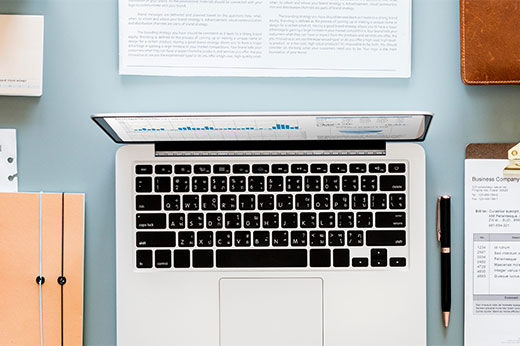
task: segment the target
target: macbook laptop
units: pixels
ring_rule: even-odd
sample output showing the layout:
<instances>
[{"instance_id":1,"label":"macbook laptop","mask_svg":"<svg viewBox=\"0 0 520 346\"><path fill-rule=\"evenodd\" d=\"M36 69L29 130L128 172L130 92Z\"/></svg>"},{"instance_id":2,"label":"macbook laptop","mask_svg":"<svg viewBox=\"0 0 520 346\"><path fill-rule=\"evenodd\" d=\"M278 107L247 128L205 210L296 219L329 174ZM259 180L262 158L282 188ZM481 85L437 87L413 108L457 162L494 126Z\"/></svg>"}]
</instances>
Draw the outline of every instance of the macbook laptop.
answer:
<instances>
[{"instance_id":1,"label":"macbook laptop","mask_svg":"<svg viewBox=\"0 0 520 346\"><path fill-rule=\"evenodd\" d=\"M417 346L426 344L425 191L425 152L417 142L425 139L433 114L423 112L268 112L264 113L211 113L101 114L92 118L116 143L123 143L116 156L117 330L117 345L248 346L354 346L374 345Z\"/></svg>"}]
</instances>

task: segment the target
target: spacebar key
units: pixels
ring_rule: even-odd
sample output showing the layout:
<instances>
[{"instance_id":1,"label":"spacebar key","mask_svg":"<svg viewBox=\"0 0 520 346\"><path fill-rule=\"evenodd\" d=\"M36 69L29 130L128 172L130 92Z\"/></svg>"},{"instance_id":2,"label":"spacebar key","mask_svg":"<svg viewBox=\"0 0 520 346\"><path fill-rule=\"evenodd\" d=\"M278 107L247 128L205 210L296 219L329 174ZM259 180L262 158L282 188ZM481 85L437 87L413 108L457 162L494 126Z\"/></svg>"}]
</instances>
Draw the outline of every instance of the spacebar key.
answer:
<instances>
[{"instance_id":1,"label":"spacebar key","mask_svg":"<svg viewBox=\"0 0 520 346\"><path fill-rule=\"evenodd\" d=\"M216 250L216 266L219 268L249 268L260 267L264 268L283 267L307 267L307 250L303 249L279 250L264 249L238 250L223 250Z\"/></svg>"}]
</instances>

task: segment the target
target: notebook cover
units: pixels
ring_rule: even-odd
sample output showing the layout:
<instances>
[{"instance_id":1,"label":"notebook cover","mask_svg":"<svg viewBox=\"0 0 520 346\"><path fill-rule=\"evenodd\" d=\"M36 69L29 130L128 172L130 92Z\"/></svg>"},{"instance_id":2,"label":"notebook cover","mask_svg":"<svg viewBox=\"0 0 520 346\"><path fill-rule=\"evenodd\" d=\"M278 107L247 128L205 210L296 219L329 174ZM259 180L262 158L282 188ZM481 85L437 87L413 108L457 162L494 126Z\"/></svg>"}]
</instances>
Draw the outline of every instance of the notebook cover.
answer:
<instances>
[{"instance_id":1,"label":"notebook cover","mask_svg":"<svg viewBox=\"0 0 520 346\"><path fill-rule=\"evenodd\" d=\"M42 274L45 278L45 282L42 286L43 345L82 345L83 288L84 194L65 194L62 204L62 193L42 194ZM0 193L0 278L0 345L40 345L40 326L39 287L36 283L36 278L39 274L40 258L40 208L39 193ZM57 278L62 275L62 246L63 248L63 274L67 280L63 287L63 301L61 292L62 288L57 282ZM63 332L62 329L62 312L63 314Z\"/></svg>"},{"instance_id":2,"label":"notebook cover","mask_svg":"<svg viewBox=\"0 0 520 346\"><path fill-rule=\"evenodd\" d=\"M469 84L520 84L520 0L460 0L461 62L461 76L464 83Z\"/></svg>"},{"instance_id":3,"label":"notebook cover","mask_svg":"<svg viewBox=\"0 0 520 346\"><path fill-rule=\"evenodd\" d=\"M508 159L508 151L518 143L472 143L467 145L466 150L466 159Z\"/></svg>"}]
</instances>

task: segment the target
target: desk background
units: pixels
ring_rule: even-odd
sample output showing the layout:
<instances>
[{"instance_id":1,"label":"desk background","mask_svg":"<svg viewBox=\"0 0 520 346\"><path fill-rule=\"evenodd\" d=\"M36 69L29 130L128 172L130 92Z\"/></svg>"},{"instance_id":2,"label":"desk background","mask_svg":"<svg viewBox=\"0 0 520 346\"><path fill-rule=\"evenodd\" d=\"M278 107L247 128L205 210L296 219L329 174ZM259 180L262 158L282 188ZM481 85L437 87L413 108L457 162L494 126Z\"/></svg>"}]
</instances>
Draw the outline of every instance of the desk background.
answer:
<instances>
[{"instance_id":1,"label":"desk background","mask_svg":"<svg viewBox=\"0 0 520 346\"><path fill-rule=\"evenodd\" d=\"M14 127L18 129L19 191L61 191L86 193L86 224L84 345L114 345L116 340L115 301L114 161L117 146L90 120L89 115L97 112L150 111L370 110L426 110L436 112L425 146L427 155L427 171L428 345L463 345L463 160L466 143L477 141L501 141L512 142L520 140L520 86L464 86L459 77L459 31L458 0L413 0L413 40L412 79L400 79L238 78L187 78L120 76L118 72L117 0L0 0L0 13L45 14L44 84L42 98L0 97L0 127ZM447 332L441 327L439 288L439 253L434 232L436 195L450 192L453 196L453 295L452 322Z\"/></svg>"}]
</instances>

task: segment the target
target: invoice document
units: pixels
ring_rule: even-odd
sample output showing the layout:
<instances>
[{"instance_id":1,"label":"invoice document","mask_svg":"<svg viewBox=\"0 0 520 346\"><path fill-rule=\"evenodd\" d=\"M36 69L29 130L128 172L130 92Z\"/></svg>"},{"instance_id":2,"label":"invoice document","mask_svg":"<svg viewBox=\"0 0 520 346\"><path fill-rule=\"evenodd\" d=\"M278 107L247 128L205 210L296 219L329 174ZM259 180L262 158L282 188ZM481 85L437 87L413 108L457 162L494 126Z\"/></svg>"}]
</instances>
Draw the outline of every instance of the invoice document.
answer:
<instances>
[{"instance_id":1,"label":"invoice document","mask_svg":"<svg viewBox=\"0 0 520 346\"><path fill-rule=\"evenodd\" d=\"M332 77L411 77L411 0L119 0L119 38L120 74L187 76L251 76Z\"/></svg>"},{"instance_id":2,"label":"invoice document","mask_svg":"<svg viewBox=\"0 0 520 346\"><path fill-rule=\"evenodd\" d=\"M503 177L503 169L510 162L507 160L466 159L465 164L465 346L520 345L520 177Z\"/></svg>"}]
</instances>

